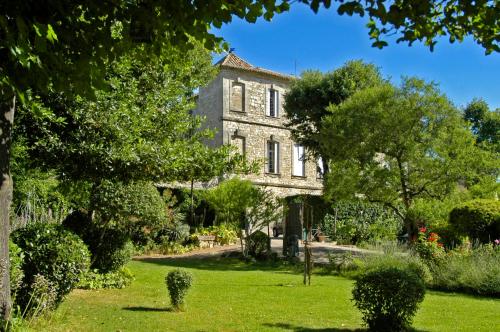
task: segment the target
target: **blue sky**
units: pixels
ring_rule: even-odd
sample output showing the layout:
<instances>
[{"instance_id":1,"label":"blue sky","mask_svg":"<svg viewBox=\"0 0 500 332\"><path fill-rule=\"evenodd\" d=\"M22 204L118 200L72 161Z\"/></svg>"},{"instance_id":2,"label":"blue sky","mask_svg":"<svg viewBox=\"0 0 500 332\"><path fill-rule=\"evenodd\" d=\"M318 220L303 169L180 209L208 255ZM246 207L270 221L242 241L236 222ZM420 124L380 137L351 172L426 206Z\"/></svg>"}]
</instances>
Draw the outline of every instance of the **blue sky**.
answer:
<instances>
[{"instance_id":1,"label":"blue sky","mask_svg":"<svg viewBox=\"0 0 500 332\"><path fill-rule=\"evenodd\" d=\"M416 76L438 83L441 90L458 106L464 106L475 97L481 97L488 103L491 109L500 108L500 54L496 53L486 56L482 47L469 40L459 43L450 44L446 39L439 41L433 53L419 42L410 47L406 44L389 42L389 46L381 50L372 48L366 25L366 18L339 16L334 9L321 9L317 15L304 5L292 5L290 12L276 15L270 23L260 19L254 25L238 19L214 32L221 36L235 48L236 54L254 65L288 74L300 73L307 69L317 69L325 72L340 67L348 60L359 59L373 63L378 66L385 77L390 77L395 84L399 83L401 75Z\"/></svg>"}]
</instances>

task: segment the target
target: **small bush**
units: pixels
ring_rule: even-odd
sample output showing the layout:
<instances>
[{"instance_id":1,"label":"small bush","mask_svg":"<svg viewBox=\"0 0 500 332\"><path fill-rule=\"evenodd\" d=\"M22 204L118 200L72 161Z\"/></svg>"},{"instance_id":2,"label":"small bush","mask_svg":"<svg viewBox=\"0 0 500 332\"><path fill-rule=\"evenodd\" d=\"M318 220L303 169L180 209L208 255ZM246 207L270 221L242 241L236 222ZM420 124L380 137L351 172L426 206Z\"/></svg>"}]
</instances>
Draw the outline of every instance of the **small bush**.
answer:
<instances>
[{"instance_id":1,"label":"small bush","mask_svg":"<svg viewBox=\"0 0 500 332\"><path fill-rule=\"evenodd\" d=\"M92 290L99 289L120 289L125 287L131 284L134 279L134 277L130 270L124 267L117 271L108 273L102 274L97 270L92 271L86 274L84 278L78 283L77 287L81 289L88 289Z\"/></svg>"},{"instance_id":2,"label":"small bush","mask_svg":"<svg viewBox=\"0 0 500 332\"><path fill-rule=\"evenodd\" d=\"M57 296L57 291L56 286L47 279L42 275L38 274L33 277L33 282L30 286L30 297L23 311L27 315L31 317L37 317L42 315L52 310L56 307L58 303Z\"/></svg>"},{"instance_id":3,"label":"small bush","mask_svg":"<svg viewBox=\"0 0 500 332\"><path fill-rule=\"evenodd\" d=\"M425 293L425 287L423 281L413 272L408 270L392 267L388 267L370 271L359 277L355 284L353 291L353 299L357 308L363 313L363 319L372 331L402 331L411 325L412 319L418 308L418 304L423 301Z\"/></svg>"},{"instance_id":4,"label":"small bush","mask_svg":"<svg viewBox=\"0 0 500 332\"><path fill-rule=\"evenodd\" d=\"M477 239L483 243L487 243L499 238L500 238L500 201L491 199L480 199L476 200L473 200L453 209L450 214L449 222L457 231L463 235L467 235L472 239Z\"/></svg>"},{"instance_id":5,"label":"small bush","mask_svg":"<svg viewBox=\"0 0 500 332\"><path fill-rule=\"evenodd\" d=\"M13 242L9 239L9 248L10 270L10 282L11 296L15 302L16 295L21 286L24 277L24 273L22 267L24 260L24 254L20 248Z\"/></svg>"},{"instance_id":6,"label":"small bush","mask_svg":"<svg viewBox=\"0 0 500 332\"><path fill-rule=\"evenodd\" d=\"M257 258L263 258L267 256L269 243L269 238L267 234L261 231L257 231L247 237L246 241L248 242L248 255Z\"/></svg>"},{"instance_id":7,"label":"small bush","mask_svg":"<svg viewBox=\"0 0 500 332\"><path fill-rule=\"evenodd\" d=\"M192 283L192 274L184 270L178 269L169 272L165 279L166 284L172 304L176 310L183 310L185 303L185 297L189 288L191 287Z\"/></svg>"},{"instance_id":8,"label":"small bush","mask_svg":"<svg viewBox=\"0 0 500 332\"><path fill-rule=\"evenodd\" d=\"M65 295L69 293L88 269L90 262L90 255L87 248L81 239L59 225L51 224L35 223L29 225L25 228L13 232L11 237L16 244L23 250L25 257L23 264L23 270L25 275L23 281L23 286L19 293L17 298L20 305L27 305L32 290L30 286L34 284L36 275L41 275L54 287L56 294L55 299L55 303L59 303Z\"/></svg>"}]
</instances>

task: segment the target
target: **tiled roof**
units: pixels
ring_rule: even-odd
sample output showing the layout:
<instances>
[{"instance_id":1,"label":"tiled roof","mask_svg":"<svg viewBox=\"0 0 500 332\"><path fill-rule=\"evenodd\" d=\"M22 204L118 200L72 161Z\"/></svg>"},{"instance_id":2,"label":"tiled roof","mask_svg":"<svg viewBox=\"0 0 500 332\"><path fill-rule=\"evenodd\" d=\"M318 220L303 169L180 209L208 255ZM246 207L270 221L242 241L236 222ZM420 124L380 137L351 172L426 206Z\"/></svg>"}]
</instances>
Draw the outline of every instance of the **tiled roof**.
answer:
<instances>
[{"instance_id":1,"label":"tiled roof","mask_svg":"<svg viewBox=\"0 0 500 332\"><path fill-rule=\"evenodd\" d=\"M215 64L224 67L232 68L259 73L266 75L272 76L287 80L290 80L294 78L293 76L283 74L269 70L254 66L237 56L233 53L230 53Z\"/></svg>"}]
</instances>

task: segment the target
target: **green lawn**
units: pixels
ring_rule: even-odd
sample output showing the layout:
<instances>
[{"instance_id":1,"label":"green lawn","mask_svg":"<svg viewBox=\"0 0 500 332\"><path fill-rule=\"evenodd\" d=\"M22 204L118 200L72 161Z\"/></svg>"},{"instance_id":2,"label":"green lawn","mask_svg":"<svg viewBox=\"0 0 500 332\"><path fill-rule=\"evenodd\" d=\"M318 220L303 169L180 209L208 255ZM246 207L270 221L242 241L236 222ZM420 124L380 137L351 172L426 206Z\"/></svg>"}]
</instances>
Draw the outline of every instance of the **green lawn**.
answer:
<instances>
[{"instance_id":1,"label":"green lawn","mask_svg":"<svg viewBox=\"0 0 500 332\"><path fill-rule=\"evenodd\" d=\"M142 261L133 261L128 266L137 277L131 286L123 290L74 291L59 308L50 320L37 322L36 330L49 331L350 331L362 328L361 316L350 301L352 281L339 277L320 275L313 275L312 286L302 286L302 275L284 266L248 265L235 260L223 259L208 259L204 260L186 259L151 259ZM492 331L500 327L500 300L429 291L414 321L414 327L419 331ZM169 270L179 266L189 269L194 275L194 285L187 298L187 312L171 312L163 277Z\"/></svg>"}]
</instances>

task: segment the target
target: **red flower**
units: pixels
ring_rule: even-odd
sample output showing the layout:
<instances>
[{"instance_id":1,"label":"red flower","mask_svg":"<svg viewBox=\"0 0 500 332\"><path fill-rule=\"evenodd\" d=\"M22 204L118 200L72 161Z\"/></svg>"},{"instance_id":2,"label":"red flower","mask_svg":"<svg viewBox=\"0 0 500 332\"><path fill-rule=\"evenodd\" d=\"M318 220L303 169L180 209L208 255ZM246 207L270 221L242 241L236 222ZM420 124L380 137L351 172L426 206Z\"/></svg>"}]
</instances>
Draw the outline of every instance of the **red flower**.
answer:
<instances>
[{"instance_id":1,"label":"red flower","mask_svg":"<svg viewBox=\"0 0 500 332\"><path fill-rule=\"evenodd\" d=\"M427 230L425 226L420 228L419 229L420 234L421 233L425 233Z\"/></svg>"},{"instance_id":2,"label":"red flower","mask_svg":"<svg viewBox=\"0 0 500 332\"><path fill-rule=\"evenodd\" d=\"M432 231L429 235L428 240L430 242L436 242L439 238L438 234L433 232Z\"/></svg>"}]
</instances>

